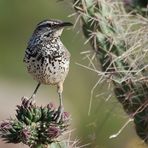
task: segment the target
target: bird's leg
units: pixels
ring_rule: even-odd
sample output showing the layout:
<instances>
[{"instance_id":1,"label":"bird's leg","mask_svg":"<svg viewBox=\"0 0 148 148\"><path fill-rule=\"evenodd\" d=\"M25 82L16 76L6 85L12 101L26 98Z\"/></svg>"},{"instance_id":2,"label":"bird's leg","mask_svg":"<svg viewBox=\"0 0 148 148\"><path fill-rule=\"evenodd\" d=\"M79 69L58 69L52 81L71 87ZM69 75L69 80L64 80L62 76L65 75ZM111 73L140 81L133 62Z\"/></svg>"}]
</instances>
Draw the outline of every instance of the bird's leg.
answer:
<instances>
[{"instance_id":1,"label":"bird's leg","mask_svg":"<svg viewBox=\"0 0 148 148\"><path fill-rule=\"evenodd\" d=\"M38 83L30 99L31 100L33 100L34 99L39 88L41 84L42 83Z\"/></svg>"},{"instance_id":2,"label":"bird's leg","mask_svg":"<svg viewBox=\"0 0 148 148\"><path fill-rule=\"evenodd\" d=\"M62 114L64 107L63 106L63 102L62 93L59 93L59 109L58 107L59 112L61 112Z\"/></svg>"},{"instance_id":3,"label":"bird's leg","mask_svg":"<svg viewBox=\"0 0 148 148\"><path fill-rule=\"evenodd\" d=\"M61 117L64 110L63 103L62 95L63 89L63 82L62 82L58 84L57 87L57 91L59 95L59 106L57 111L56 120L57 124L61 119Z\"/></svg>"}]
</instances>

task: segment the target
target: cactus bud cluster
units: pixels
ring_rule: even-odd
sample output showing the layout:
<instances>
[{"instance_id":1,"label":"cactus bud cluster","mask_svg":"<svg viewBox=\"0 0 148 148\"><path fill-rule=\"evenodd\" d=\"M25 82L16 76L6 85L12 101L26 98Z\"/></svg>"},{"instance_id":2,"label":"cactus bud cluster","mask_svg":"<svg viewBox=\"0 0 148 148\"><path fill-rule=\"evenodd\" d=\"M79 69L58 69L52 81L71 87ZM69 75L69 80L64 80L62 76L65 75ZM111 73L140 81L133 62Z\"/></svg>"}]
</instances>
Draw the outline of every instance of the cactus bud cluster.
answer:
<instances>
[{"instance_id":1,"label":"cactus bud cluster","mask_svg":"<svg viewBox=\"0 0 148 148\"><path fill-rule=\"evenodd\" d=\"M40 106L38 106L31 100L23 96L21 105L17 105L16 114L16 119L11 118L7 120L1 122L0 127L0 135L2 139L8 143L19 143L21 142L33 148L37 146L38 145L47 145L58 141L58 137L63 134L63 132L67 130L69 125L70 117L68 113L67 112L63 112L62 116L59 122L57 123L55 119L55 116L57 116L57 111L58 109L51 103L50 103L44 107Z\"/></svg>"}]
</instances>

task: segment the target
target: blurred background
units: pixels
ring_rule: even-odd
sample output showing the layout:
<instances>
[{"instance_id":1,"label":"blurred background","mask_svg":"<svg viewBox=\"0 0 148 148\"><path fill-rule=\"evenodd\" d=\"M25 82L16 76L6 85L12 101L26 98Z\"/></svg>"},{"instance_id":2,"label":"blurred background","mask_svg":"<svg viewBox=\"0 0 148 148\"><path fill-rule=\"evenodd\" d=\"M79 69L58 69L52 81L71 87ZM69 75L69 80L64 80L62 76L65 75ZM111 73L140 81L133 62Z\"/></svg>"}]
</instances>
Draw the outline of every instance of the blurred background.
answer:
<instances>
[{"instance_id":1,"label":"blurred background","mask_svg":"<svg viewBox=\"0 0 148 148\"><path fill-rule=\"evenodd\" d=\"M65 110L71 113L72 117L72 123L71 128L74 129L71 140L79 139L81 145L90 143L92 144L84 147L93 148L142 148L146 147L136 135L134 127L131 123L125 128L117 138L113 139L109 139L110 136L118 132L128 119L121 106L117 102L115 98L110 98L107 102L105 98L98 94L106 91L106 85L96 87L93 94L93 101L90 115L88 117L88 111L91 93L91 91L98 79L97 73L93 72L76 64L76 62L87 66L89 59L85 59L81 53L90 49L89 45L84 45L85 40L81 32L80 27L78 24L75 28L65 30L62 36L62 40L71 53L71 58L70 71L64 85L64 100ZM27 0L23 1L17 0L0 0L0 120L15 116L16 105L19 104L22 96L26 96L30 97L37 84L27 72L23 62L23 58L27 43L37 23L45 19L54 18L69 21L75 23L75 18L67 17L73 13L72 4L70 1L58 2L54 0ZM45 105L51 101L58 104L58 98L55 87L53 87L42 85L38 92L36 99L38 105ZM12 145L14 144L6 144L2 141L0 141L0 148L25 148L26 146L22 144Z\"/></svg>"}]
</instances>

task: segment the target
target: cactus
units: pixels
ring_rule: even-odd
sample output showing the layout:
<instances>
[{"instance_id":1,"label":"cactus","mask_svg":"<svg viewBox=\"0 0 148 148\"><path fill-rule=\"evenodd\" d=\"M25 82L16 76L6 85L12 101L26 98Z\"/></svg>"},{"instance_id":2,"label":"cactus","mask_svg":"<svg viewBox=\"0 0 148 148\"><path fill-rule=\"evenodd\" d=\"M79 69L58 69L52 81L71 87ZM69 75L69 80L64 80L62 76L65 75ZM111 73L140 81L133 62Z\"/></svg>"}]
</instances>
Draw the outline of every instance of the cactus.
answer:
<instances>
[{"instance_id":1,"label":"cactus","mask_svg":"<svg viewBox=\"0 0 148 148\"><path fill-rule=\"evenodd\" d=\"M146 65L147 47L148 42L147 37L148 32L147 28L148 24L148 20L140 15L136 15L131 13L127 13L124 8L124 4L118 1L102 0L73 0L74 8L77 13L78 17L81 18L82 24L82 28L84 35L90 43L91 46L96 55L97 60L100 62L102 71L101 73L103 78L111 80L114 87L114 92L118 100L122 105L124 110L130 117L134 119L135 127L138 135L146 142L148 142L148 105L148 79L147 74L148 70Z\"/></svg>"},{"instance_id":2,"label":"cactus","mask_svg":"<svg viewBox=\"0 0 148 148\"><path fill-rule=\"evenodd\" d=\"M135 13L139 13L144 16L146 16L148 13L148 0L123 0L124 4L125 7L127 11L133 11Z\"/></svg>"},{"instance_id":3,"label":"cactus","mask_svg":"<svg viewBox=\"0 0 148 148\"><path fill-rule=\"evenodd\" d=\"M47 147L54 148L63 147L63 148L67 147L67 144L58 140L59 136L61 136L68 129L70 118L69 114L67 112L63 112L62 117L58 123L56 122L55 117L57 114L57 110L55 106L51 103L44 107L40 106L40 107L36 105L33 101L23 96L21 105L18 105L16 111L16 117L15 119L11 118L7 120L1 122L0 127L0 135L3 140L8 143L18 143L22 142L22 143L27 145L31 148L43 148Z\"/></svg>"}]
</instances>

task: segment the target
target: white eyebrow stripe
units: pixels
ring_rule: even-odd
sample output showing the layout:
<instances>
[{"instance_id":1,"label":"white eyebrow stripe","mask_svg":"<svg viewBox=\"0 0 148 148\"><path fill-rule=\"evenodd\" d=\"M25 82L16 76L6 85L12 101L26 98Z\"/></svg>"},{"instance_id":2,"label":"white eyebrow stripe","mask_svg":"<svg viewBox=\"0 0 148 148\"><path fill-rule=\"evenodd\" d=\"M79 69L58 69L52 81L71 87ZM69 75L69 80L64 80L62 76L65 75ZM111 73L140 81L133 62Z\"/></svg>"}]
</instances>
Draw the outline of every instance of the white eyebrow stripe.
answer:
<instances>
[{"instance_id":1,"label":"white eyebrow stripe","mask_svg":"<svg viewBox=\"0 0 148 148\"><path fill-rule=\"evenodd\" d=\"M39 26L43 26L47 24L52 24L50 25L54 24L58 24L63 22L59 20L54 20L50 19L52 20L46 20L42 21L36 25L39 27Z\"/></svg>"}]
</instances>

